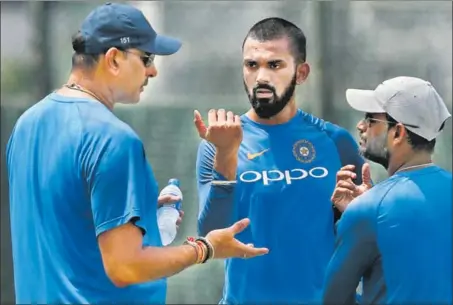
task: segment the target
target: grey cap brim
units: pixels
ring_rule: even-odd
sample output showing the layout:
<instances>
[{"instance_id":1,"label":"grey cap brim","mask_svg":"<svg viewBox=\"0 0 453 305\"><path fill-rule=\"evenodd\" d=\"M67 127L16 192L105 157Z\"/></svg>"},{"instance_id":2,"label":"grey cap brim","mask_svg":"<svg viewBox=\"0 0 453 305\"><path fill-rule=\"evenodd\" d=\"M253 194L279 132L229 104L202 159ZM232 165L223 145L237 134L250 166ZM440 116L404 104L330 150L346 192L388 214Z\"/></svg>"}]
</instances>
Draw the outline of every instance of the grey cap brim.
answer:
<instances>
[{"instance_id":1,"label":"grey cap brim","mask_svg":"<svg viewBox=\"0 0 453 305\"><path fill-rule=\"evenodd\" d=\"M375 91L373 90L346 89L346 99L349 105L356 110L363 112L370 113L384 113L386 112L380 104L375 95Z\"/></svg>"},{"instance_id":2,"label":"grey cap brim","mask_svg":"<svg viewBox=\"0 0 453 305\"><path fill-rule=\"evenodd\" d=\"M175 53L180 49L182 44L180 40L170 37L161 35L157 35L155 39L144 45L137 48L145 52L150 53L157 55L171 55Z\"/></svg>"}]
</instances>

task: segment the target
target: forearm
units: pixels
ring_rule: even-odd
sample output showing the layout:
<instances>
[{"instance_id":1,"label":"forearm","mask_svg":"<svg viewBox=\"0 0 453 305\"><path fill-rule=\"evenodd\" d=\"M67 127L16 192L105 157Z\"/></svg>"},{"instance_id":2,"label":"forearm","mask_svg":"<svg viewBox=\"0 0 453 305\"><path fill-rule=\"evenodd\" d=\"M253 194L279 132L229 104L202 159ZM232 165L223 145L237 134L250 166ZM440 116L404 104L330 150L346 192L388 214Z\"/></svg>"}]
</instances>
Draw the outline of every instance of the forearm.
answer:
<instances>
[{"instance_id":1,"label":"forearm","mask_svg":"<svg viewBox=\"0 0 453 305\"><path fill-rule=\"evenodd\" d=\"M222 175L228 180L233 181L231 180L236 180L236 175L238 163L238 150L216 150L214 158L214 170L215 170Z\"/></svg>"},{"instance_id":2,"label":"forearm","mask_svg":"<svg viewBox=\"0 0 453 305\"><path fill-rule=\"evenodd\" d=\"M199 149L197 160L197 173L199 202L198 233L203 236L213 230L226 227L231 224L234 205L234 194L236 179L236 172L238 161L238 153L237 149L218 149L206 142L202 142Z\"/></svg>"},{"instance_id":3,"label":"forearm","mask_svg":"<svg viewBox=\"0 0 453 305\"><path fill-rule=\"evenodd\" d=\"M202 200L201 208L198 219L198 235L204 236L213 230L227 227L233 222L234 202L234 194L235 186L234 184L226 185L217 185L212 183L208 185L205 185L203 190L200 193L200 200ZM216 182L217 173L213 175Z\"/></svg>"},{"instance_id":4,"label":"forearm","mask_svg":"<svg viewBox=\"0 0 453 305\"><path fill-rule=\"evenodd\" d=\"M127 263L122 263L122 268L118 268L121 274L118 274L118 280L116 281L118 286L126 286L156 280L174 275L189 267L197 263L197 253L194 247L190 245L181 245L183 246L169 247L147 247L143 248Z\"/></svg>"}]
</instances>

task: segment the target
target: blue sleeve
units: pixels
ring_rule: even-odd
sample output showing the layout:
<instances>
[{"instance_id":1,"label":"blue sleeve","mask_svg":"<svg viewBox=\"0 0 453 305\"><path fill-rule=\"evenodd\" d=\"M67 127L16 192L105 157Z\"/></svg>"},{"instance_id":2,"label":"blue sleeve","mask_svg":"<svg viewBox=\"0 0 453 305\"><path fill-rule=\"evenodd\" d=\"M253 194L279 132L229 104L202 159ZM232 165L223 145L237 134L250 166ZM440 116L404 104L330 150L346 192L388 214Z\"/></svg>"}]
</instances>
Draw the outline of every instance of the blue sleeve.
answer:
<instances>
[{"instance_id":1,"label":"blue sleeve","mask_svg":"<svg viewBox=\"0 0 453 305\"><path fill-rule=\"evenodd\" d=\"M365 161L360 152L358 146L356 142L349 132L345 129L338 126L330 123L326 123L327 127L327 131L329 132L331 138L334 142L336 146L338 152L342 167L348 165L355 165L356 180L355 178L353 182L359 186L362 182L362 168ZM334 222L337 222L341 217L342 213L337 209L333 207L334 217Z\"/></svg>"},{"instance_id":2,"label":"blue sleeve","mask_svg":"<svg viewBox=\"0 0 453 305\"><path fill-rule=\"evenodd\" d=\"M323 304L354 304L356 297L356 290L359 283L366 270L370 268L379 254L376 242L376 226L375 213L373 212L372 205L358 197L348 207L343 214L338 224L335 249L327 268L324 285L323 294Z\"/></svg>"},{"instance_id":3,"label":"blue sleeve","mask_svg":"<svg viewBox=\"0 0 453 305\"><path fill-rule=\"evenodd\" d=\"M226 178L214 170L214 164L215 149L213 145L204 140L199 145L197 156L196 167L197 184L199 201L198 230L198 234L203 236L213 230L226 227L232 224L233 220L234 202L234 185L213 185L211 181L226 181Z\"/></svg>"},{"instance_id":4,"label":"blue sleeve","mask_svg":"<svg viewBox=\"0 0 453 305\"><path fill-rule=\"evenodd\" d=\"M365 160L360 153L358 145L355 140L352 136L346 129L330 124L330 131L332 140L334 141L341 161L341 166L351 165L355 165L355 173L358 175L354 182L358 185L362 183L362 175L361 173L363 164L365 163Z\"/></svg>"},{"instance_id":5,"label":"blue sleeve","mask_svg":"<svg viewBox=\"0 0 453 305\"><path fill-rule=\"evenodd\" d=\"M106 138L99 139L90 145L89 143L86 148L85 158L82 162L87 183L96 235L97 236L104 232L125 224L129 222L133 222L138 225L136 222L140 220L141 216L141 208L146 200L152 199L147 197L148 180L147 171L147 163L142 142L137 138L129 134L117 132L117 133ZM140 227L144 234L146 229Z\"/></svg>"}]
</instances>

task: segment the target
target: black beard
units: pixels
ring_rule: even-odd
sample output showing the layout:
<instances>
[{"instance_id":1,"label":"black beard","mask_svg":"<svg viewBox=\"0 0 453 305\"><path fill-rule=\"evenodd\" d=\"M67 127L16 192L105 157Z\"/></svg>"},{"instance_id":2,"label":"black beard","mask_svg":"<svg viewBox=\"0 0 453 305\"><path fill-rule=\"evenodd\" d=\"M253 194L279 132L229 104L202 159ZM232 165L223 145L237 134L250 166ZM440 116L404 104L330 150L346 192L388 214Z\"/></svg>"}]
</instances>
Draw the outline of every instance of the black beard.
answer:
<instances>
[{"instance_id":1,"label":"black beard","mask_svg":"<svg viewBox=\"0 0 453 305\"><path fill-rule=\"evenodd\" d=\"M362 152L363 157L373 162L377 163L381 165L387 170L388 168L390 158L390 154L387 148L386 152L386 156L384 157L379 155L375 155L371 153L370 153L366 150Z\"/></svg>"},{"instance_id":2,"label":"black beard","mask_svg":"<svg viewBox=\"0 0 453 305\"><path fill-rule=\"evenodd\" d=\"M244 86L250 101L252 107L255 111L258 116L263 119L268 119L276 115L282 111L288 103L292 97L293 97L296 85L296 75L295 73L288 87L285 90L281 97L278 97L276 93L275 88L269 85L265 84L258 85L253 88L253 96L251 96L247 87L244 80ZM264 89L272 91L273 97L271 98L257 98L256 93L257 89Z\"/></svg>"}]
</instances>

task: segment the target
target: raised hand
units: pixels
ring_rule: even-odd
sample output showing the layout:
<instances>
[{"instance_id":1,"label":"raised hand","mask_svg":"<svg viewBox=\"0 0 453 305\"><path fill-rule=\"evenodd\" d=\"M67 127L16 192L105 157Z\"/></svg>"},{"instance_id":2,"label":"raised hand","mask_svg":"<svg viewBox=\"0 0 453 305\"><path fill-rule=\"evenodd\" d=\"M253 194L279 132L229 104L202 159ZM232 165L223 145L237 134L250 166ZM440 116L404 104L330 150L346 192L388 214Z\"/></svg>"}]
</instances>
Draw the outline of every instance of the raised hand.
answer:
<instances>
[{"instance_id":1,"label":"raised hand","mask_svg":"<svg viewBox=\"0 0 453 305\"><path fill-rule=\"evenodd\" d=\"M250 258L267 254L270 251L266 248L256 248L251 244L245 244L236 239L235 240L235 235L241 232L250 224L250 220L246 218L237 222L231 226L224 229L214 230L207 234L206 238L212 245L214 249L214 258L229 258L233 257L240 258Z\"/></svg>"},{"instance_id":2,"label":"raised hand","mask_svg":"<svg viewBox=\"0 0 453 305\"><path fill-rule=\"evenodd\" d=\"M332 203L336 206L339 211L343 212L346 208L349 203L355 198L360 195L372 188L370 169L369 163L365 163L362 168L362 185L356 185L353 181L356 177L356 173L354 172L355 166L353 165L347 165L343 167L337 172L336 179L336 184L335 189L331 198Z\"/></svg>"},{"instance_id":3,"label":"raised hand","mask_svg":"<svg viewBox=\"0 0 453 305\"><path fill-rule=\"evenodd\" d=\"M208 126L206 126L200 113L196 110L194 112L194 123L200 137L208 141L214 145L217 150L228 151L234 151L238 149L242 140L242 130L240 118L239 116L230 111L227 112L223 109L216 110L212 108L208 113Z\"/></svg>"}]
</instances>

